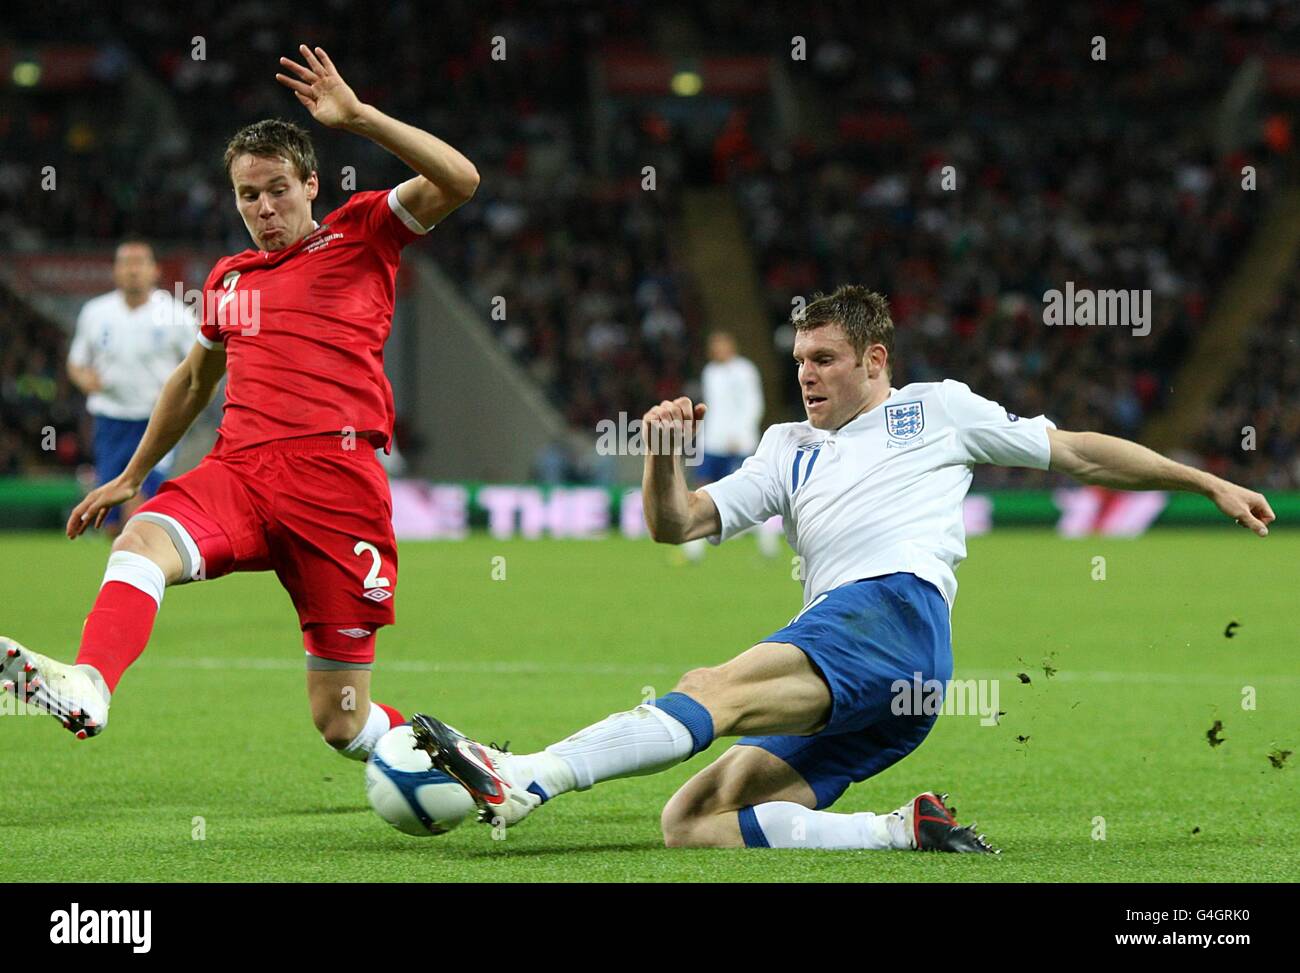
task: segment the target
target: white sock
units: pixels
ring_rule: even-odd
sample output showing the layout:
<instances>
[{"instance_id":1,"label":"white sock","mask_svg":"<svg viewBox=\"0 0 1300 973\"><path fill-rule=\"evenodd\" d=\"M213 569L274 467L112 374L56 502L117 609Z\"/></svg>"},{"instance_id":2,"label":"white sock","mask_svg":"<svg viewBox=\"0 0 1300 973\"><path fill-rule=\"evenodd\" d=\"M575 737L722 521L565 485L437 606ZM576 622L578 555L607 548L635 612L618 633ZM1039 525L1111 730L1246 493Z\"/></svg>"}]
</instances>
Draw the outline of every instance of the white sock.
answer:
<instances>
[{"instance_id":1,"label":"white sock","mask_svg":"<svg viewBox=\"0 0 1300 973\"><path fill-rule=\"evenodd\" d=\"M119 581L132 586L151 596L160 608L166 586L166 580L161 568L147 557L133 552L119 551L110 554L101 586L112 581Z\"/></svg>"},{"instance_id":2,"label":"white sock","mask_svg":"<svg viewBox=\"0 0 1300 973\"><path fill-rule=\"evenodd\" d=\"M693 742L689 730L675 718L657 707L643 704L630 711L613 714L602 721L579 731L564 740L546 747L544 752L519 758L519 766L534 774L534 779L549 797L574 789L584 790L601 781L618 778L656 773L688 758L693 753Z\"/></svg>"},{"instance_id":3,"label":"white sock","mask_svg":"<svg viewBox=\"0 0 1300 973\"><path fill-rule=\"evenodd\" d=\"M704 557L707 550L707 540L703 538L698 538L694 540L688 541L681 545L682 550L688 561L701 561Z\"/></svg>"},{"instance_id":4,"label":"white sock","mask_svg":"<svg viewBox=\"0 0 1300 973\"><path fill-rule=\"evenodd\" d=\"M782 536L779 532L770 531L762 524L757 531L757 542L760 553L765 557L775 557L779 554Z\"/></svg>"},{"instance_id":5,"label":"white sock","mask_svg":"<svg viewBox=\"0 0 1300 973\"><path fill-rule=\"evenodd\" d=\"M753 813L769 847L842 850L858 849L875 850L910 848L903 817L897 812L882 814L864 812L848 814L812 810L792 802L768 802L753 807Z\"/></svg>"},{"instance_id":6,"label":"white sock","mask_svg":"<svg viewBox=\"0 0 1300 973\"><path fill-rule=\"evenodd\" d=\"M344 749L337 751L343 756L353 760L366 761L381 737L390 730L390 720L387 712L372 702L366 721L361 731Z\"/></svg>"},{"instance_id":7,"label":"white sock","mask_svg":"<svg viewBox=\"0 0 1300 973\"><path fill-rule=\"evenodd\" d=\"M540 789L538 796L548 800L555 796L575 789L577 782L573 771L563 759L544 750L532 754L518 755L512 754L509 759L509 769L515 783L528 787L535 793Z\"/></svg>"}]
</instances>

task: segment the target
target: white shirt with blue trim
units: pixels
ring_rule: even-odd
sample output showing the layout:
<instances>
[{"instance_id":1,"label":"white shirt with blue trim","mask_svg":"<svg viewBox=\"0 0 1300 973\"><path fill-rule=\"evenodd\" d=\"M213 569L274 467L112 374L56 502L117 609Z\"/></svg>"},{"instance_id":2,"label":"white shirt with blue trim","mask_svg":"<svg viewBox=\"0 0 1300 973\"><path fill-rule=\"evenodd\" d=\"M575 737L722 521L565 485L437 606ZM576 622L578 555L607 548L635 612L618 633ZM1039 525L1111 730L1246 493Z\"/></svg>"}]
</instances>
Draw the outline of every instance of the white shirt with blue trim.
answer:
<instances>
[{"instance_id":1,"label":"white shirt with blue trim","mask_svg":"<svg viewBox=\"0 0 1300 973\"><path fill-rule=\"evenodd\" d=\"M164 384L196 342L198 322L192 309L162 289L154 289L142 305L130 309L121 291L116 290L89 300L81 309L68 356L69 364L96 369L103 388L87 397L87 410L94 415L123 420L147 420Z\"/></svg>"},{"instance_id":2,"label":"white shirt with blue trim","mask_svg":"<svg viewBox=\"0 0 1300 973\"><path fill-rule=\"evenodd\" d=\"M951 611L957 588L955 568L966 556L962 503L971 483L974 463L1047 470L1051 459L1047 430L1057 428L1047 417L1021 418L955 380L892 387L888 399L834 431L817 429L808 422L776 424L766 430L755 453L735 472L703 488L717 505L723 529L708 540L716 544L780 514L788 541L801 559L805 606L825 592L856 580L907 571L939 587Z\"/></svg>"}]
</instances>

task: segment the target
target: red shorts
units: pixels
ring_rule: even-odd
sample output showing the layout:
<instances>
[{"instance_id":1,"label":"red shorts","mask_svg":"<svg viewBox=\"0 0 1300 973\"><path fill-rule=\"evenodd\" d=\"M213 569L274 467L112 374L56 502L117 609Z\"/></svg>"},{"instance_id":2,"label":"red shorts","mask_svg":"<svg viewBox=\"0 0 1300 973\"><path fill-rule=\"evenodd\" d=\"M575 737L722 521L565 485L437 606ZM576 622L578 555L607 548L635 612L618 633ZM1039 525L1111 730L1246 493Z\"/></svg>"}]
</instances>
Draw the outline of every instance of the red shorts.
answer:
<instances>
[{"instance_id":1,"label":"red shorts","mask_svg":"<svg viewBox=\"0 0 1300 973\"><path fill-rule=\"evenodd\" d=\"M394 595L397 578L397 550L392 525L392 502L386 474L367 441L327 435L279 441L209 456L190 472L165 482L157 494L135 512L172 520L185 531L177 543L191 580L211 579L236 571L273 570L293 600L310 654L345 663L372 663L375 629L394 622ZM164 523L176 539L172 524Z\"/></svg>"}]
</instances>

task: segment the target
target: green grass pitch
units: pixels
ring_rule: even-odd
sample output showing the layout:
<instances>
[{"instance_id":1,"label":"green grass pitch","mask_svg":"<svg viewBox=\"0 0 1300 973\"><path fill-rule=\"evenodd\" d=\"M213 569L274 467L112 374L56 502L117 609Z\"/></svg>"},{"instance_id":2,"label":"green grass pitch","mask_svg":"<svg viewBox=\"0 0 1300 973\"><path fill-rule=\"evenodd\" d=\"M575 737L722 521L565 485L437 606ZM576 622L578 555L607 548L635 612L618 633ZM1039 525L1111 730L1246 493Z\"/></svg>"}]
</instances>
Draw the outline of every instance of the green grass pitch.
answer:
<instances>
[{"instance_id":1,"label":"green grass pitch","mask_svg":"<svg viewBox=\"0 0 1300 973\"><path fill-rule=\"evenodd\" d=\"M241 575L169 591L149 649L120 685L108 731L79 744L46 717L0 717L0 824L13 878L41 881L1131 881L1293 881L1300 877L1300 754L1276 769L1269 752L1300 749L1300 674L1296 603L1300 540L1279 530L1264 541L1228 526L1217 530L1159 531L1138 540L1062 540L1045 531L1004 531L971 541L954 616L955 678L998 678L1003 719L994 727L971 716L943 716L922 748L880 776L850 789L836 809L889 811L923 788L948 789L963 821L974 818L1004 852L1001 857L799 851L665 850L658 831L658 812L675 787L723 750L727 741L665 774L613 782L555 800L501 840L472 822L443 837L413 840L388 828L366 806L361 766L333 755L310 725L296 617L272 574ZM497 541L480 535L462 543L402 544L397 625L381 634L374 695L406 711L429 710L473 734L530 751L671 685L688 668L722 662L784 623L800 606L789 557L764 561L748 538L711 550L702 566L671 566L669 549L642 542ZM101 575L108 547L97 539L9 533L0 537L0 630L43 652L70 659ZM1211 748L1206 733L1217 719L1224 743ZM1097 556L1105 557L1106 580L1092 579ZM1254 687L1255 708L1243 708L1243 687ZM492 579L497 556L504 557L505 580Z\"/></svg>"}]
</instances>

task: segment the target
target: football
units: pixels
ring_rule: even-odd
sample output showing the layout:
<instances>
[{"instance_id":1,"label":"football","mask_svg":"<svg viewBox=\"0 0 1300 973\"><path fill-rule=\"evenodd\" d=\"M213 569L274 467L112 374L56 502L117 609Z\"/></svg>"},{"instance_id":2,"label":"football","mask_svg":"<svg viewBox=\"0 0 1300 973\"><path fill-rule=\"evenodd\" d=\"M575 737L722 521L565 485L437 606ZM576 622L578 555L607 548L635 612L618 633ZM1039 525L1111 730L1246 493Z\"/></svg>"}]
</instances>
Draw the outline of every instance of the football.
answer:
<instances>
[{"instance_id":1,"label":"football","mask_svg":"<svg viewBox=\"0 0 1300 973\"><path fill-rule=\"evenodd\" d=\"M476 809L474 803L466 790L453 779L433 766L427 753L415 748L412 730L408 723L391 730L381 738L366 765L366 791L371 806L382 819L405 834L422 837L443 834L455 828Z\"/></svg>"}]
</instances>

